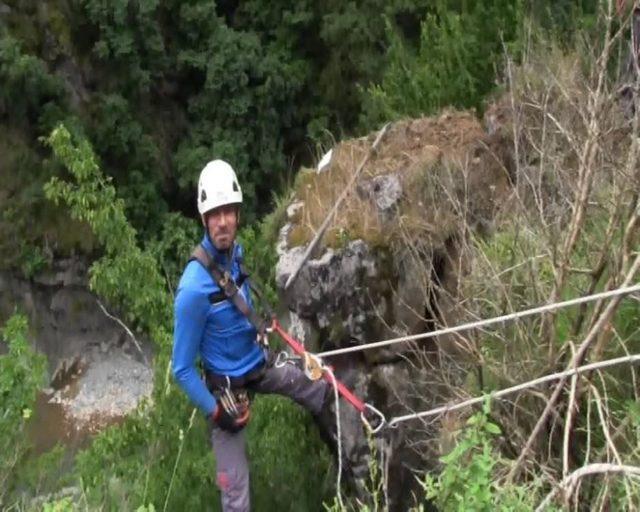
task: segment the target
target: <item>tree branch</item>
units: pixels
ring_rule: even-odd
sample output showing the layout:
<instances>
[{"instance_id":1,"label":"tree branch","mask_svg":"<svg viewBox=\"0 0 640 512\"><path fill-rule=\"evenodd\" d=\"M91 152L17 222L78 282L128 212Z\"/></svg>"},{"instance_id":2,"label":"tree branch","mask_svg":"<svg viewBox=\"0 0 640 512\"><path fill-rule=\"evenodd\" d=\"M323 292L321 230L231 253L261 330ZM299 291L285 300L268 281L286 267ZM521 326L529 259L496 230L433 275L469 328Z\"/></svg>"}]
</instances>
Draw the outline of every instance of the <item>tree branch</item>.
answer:
<instances>
[{"instance_id":1,"label":"tree branch","mask_svg":"<svg viewBox=\"0 0 640 512\"><path fill-rule=\"evenodd\" d=\"M507 477L507 481L512 481L519 471L525 458L528 454L539 433L546 422L551 410L555 405L566 382L568 376L564 375L557 384L545 408L528 439L521 453ZM589 332L568 366L568 369L573 368L577 368L583 359L591 345L609 321L621 300L620 297L615 297L609 303ZM638 254L634 262L626 276L624 282L625 286L632 282L636 273L640 267L640 254Z\"/></svg>"},{"instance_id":2,"label":"tree branch","mask_svg":"<svg viewBox=\"0 0 640 512\"><path fill-rule=\"evenodd\" d=\"M551 491L544 499L535 510L535 512L541 512L550 502L560 490L566 491L570 491L581 478L588 475L599 474L621 473L634 478L640 478L640 467L626 465L622 465L603 463L594 463L580 468L572 473L562 480L560 484Z\"/></svg>"}]
</instances>

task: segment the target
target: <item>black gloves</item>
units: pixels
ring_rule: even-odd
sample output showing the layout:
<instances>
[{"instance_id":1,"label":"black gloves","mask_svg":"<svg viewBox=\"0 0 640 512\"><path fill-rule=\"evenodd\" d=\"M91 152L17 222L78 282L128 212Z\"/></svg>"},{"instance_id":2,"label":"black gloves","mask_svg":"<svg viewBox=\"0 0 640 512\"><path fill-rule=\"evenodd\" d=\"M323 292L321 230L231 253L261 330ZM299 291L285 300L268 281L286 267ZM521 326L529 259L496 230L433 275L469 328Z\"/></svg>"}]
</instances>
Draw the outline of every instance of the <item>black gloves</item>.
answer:
<instances>
[{"instance_id":1,"label":"black gloves","mask_svg":"<svg viewBox=\"0 0 640 512\"><path fill-rule=\"evenodd\" d=\"M212 422L220 428L231 433L236 433L242 430L246 425L250 418L250 412L249 399L246 391L242 390L236 393L231 391L226 387L218 398L216 411L211 415Z\"/></svg>"}]
</instances>

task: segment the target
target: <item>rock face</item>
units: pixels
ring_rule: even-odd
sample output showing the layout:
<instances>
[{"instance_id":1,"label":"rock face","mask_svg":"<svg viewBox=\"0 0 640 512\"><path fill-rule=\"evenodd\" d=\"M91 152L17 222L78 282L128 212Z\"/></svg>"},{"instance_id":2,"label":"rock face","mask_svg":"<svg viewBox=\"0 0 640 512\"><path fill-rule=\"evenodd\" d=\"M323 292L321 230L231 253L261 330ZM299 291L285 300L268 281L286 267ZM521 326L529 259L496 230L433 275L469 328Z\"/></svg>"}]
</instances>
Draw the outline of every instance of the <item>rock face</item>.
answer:
<instances>
[{"instance_id":1,"label":"rock face","mask_svg":"<svg viewBox=\"0 0 640 512\"><path fill-rule=\"evenodd\" d=\"M322 331L333 330L341 331L333 333L332 338L341 337L363 341L369 338L376 311L371 309L366 292L378 286L379 272L372 254L367 245L359 239L349 243L346 248L338 252L329 249L319 259L308 262L294 283L290 295L289 306L302 318L314 318L316 328ZM289 269L283 262L293 265L301 259L302 255L299 251L295 251L290 258L283 257L277 269L277 278L279 286L283 288L284 284L290 273Z\"/></svg>"},{"instance_id":2,"label":"rock face","mask_svg":"<svg viewBox=\"0 0 640 512\"><path fill-rule=\"evenodd\" d=\"M28 280L6 272L0 272L0 321L1 325L16 310L28 315L31 335L36 348L47 356L49 367L49 376L52 388L51 402L64 405L70 423L76 428L85 428L90 420L97 427L122 416L134 408L142 398L150 395L152 386L152 373L148 363L152 353L147 343L142 347L143 353L138 350L130 336L119 323L105 314L95 297L88 289L86 264L76 258L55 261L49 270Z\"/></svg>"},{"instance_id":3,"label":"rock face","mask_svg":"<svg viewBox=\"0 0 640 512\"><path fill-rule=\"evenodd\" d=\"M314 171L298 191L287 213L288 221L281 229L277 247L279 257L275 279L288 310L290 331L314 353L433 330L437 326L457 321L457 275L465 270L462 242L468 230L489 230L494 215L509 188L509 161L501 160L501 134L488 135L477 120L467 114L450 114L391 125L388 134L329 228L316 254L303 265L294 283L285 292L284 284L303 256L306 247L299 243L302 233L315 233L357 163L368 148L366 139L345 142L334 149L330 167L319 174ZM328 357L323 361L333 367L337 377L365 401L373 405L390 418L446 403L451 383L465 379L464 365L449 365L442 338ZM412 495L421 496L414 473L436 469L443 437L439 423L426 424L415 420L385 431L372 442L386 478L385 492L391 510L407 510L413 503ZM360 499L366 501L371 453L358 412L342 399L339 404L343 462ZM321 419L322 427L332 435L337 448L334 405Z\"/></svg>"},{"instance_id":4,"label":"rock face","mask_svg":"<svg viewBox=\"0 0 640 512\"><path fill-rule=\"evenodd\" d=\"M384 282L384 259L380 260L364 241L358 240L351 242L341 251L327 250L320 258L307 262L286 295L286 302L290 310L290 332L306 345L309 351L327 350L340 346L364 343L380 339L390 332L390 327L386 325L383 314L392 308L390 301L395 295ZM423 371L398 358L401 348L327 358L326 362L333 366L336 374L356 395L375 405L389 417L405 413L407 408L420 408L427 402L419 392L420 382L428 382ZM386 471L391 475L388 493L393 510L406 510L411 502L411 490L417 491L411 468L433 469L433 463L426 464L422 457L404 444L406 431L405 426L387 432L374 442L379 458L382 454ZM369 465L370 448L366 439L359 413L347 401L341 400L339 405L343 463L360 497L365 500L368 495ZM281 262L295 261L301 257L300 251L294 251L295 257L282 256L277 275L278 284L282 288L290 272L290 266ZM333 446L337 449L335 434L335 408L333 404L321 418L321 427L333 434Z\"/></svg>"},{"instance_id":5,"label":"rock face","mask_svg":"<svg viewBox=\"0 0 640 512\"><path fill-rule=\"evenodd\" d=\"M357 191L363 198L372 200L381 214L386 216L387 220L394 212L393 210L402 196L402 187L399 176L394 174L376 176L370 180L363 181L358 187Z\"/></svg>"}]
</instances>

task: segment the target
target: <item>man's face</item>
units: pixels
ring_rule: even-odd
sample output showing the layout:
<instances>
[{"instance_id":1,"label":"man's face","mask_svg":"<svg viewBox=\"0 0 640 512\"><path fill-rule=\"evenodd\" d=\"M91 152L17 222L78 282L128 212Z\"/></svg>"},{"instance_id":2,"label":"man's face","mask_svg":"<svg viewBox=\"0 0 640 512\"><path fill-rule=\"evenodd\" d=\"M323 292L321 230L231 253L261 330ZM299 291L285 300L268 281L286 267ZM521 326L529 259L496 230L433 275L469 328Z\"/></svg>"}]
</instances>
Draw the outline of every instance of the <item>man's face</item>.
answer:
<instances>
[{"instance_id":1,"label":"man's face","mask_svg":"<svg viewBox=\"0 0 640 512\"><path fill-rule=\"evenodd\" d=\"M207 229L210 238L214 246L219 250L228 250L232 245L235 238L238 225L238 205L223 205L205 213L203 221Z\"/></svg>"}]
</instances>

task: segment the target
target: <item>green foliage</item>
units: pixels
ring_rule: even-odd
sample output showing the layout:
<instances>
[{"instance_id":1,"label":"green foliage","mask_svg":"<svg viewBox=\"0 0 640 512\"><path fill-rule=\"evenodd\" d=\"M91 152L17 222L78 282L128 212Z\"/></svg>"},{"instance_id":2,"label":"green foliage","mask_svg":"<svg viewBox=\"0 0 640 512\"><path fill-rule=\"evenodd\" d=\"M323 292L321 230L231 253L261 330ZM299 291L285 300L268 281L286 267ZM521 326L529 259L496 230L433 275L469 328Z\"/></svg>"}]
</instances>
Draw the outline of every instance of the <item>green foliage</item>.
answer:
<instances>
[{"instance_id":1,"label":"green foliage","mask_svg":"<svg viewBox=\"0 0 640 512\"><path fill-rule=\"evenodd\" d=\"M419 34L419 24L431 2L423 0L409 3L405 0L346 2L332 0L327 2L300 1L293 4L284 1L264 2L260 0L250 0L233 7L220 9L229 25L237 30L255 32L269 52L283 57L285 76L294 78L301 86L293 94L293 103L284 109L289 120L284 127L286 131L285 144L298 155L308 158L308 140L332 143L331 131L338 138L355 129L362 107L360 88L379 79L386 64L384 49L388 43L385 31L385 16L411 41L417 41Z\"/></svg>"},{"instance_id":2,"label":"green foliage","mask_svg":"<svg viewBox=\"0 0 640 512\"><path fill-rule=\"evenodd\" d=\"M52 502L45 503L43 506L43 512L72 512L76 509L73 505L72 499L70 497L66 497Z\"/></svg>"},{"instance_id":3,"label":"green foliage","mask_svg":"<svg viewBox=\"0 0 640 512\"><path fill-rule=\"evenodd\" d=\"M258 193L268 193L276 172L285 168L282 138L276 134L286 126L287 118L285 107L291 104L292 95L300 86L300 80L288 74L281 56L267 53L256 36L233 31L216 18L211 16L210 36L206 42L206 50L196 55L191 51L182 52L178 57L182 70L201 76L202 89L190 97L188 106L191 128L177 148L175 163L178 170L180 186L193 191L198 174L204 163L214 155L232 162L239 175L248 207L246 211L249 223L254 219L254 212L261 207L256 201Z\"/></svg>"},{"instance_id":4,"label":"green foliage","mask_svg":"<svg viewBox=\"0 0 640 512\"><path fill-rule=\"evenodd\" d=\"M2 403L2 413L0 417L0 450L3 455L0 461L0 505L2 505L6 492L12 489L14 468L26 450L25 427L26 421L31 417L38 390L42 387L46 373L46 361L44 357L33 350L27 340L27 320L25 316L16 314L9 319L1 332L2 339L8 346L8 353L0 356L0 403Z\"/></svg>"},{"instance_id":5,"label":"green foliage","mask_svg":"<svg viewBox=\"0 0 640 512\"><path fill-rule=\"evenodd\" d=\"M168 213L161 217L161 223L162 227L159 236L148 243L148 248L161 267L163 275L166 279L170 289L175 290L184 267L190 256L192 251L202 234L202 227L200 223L177 213Z\"/></svg>"},{"instance_id":6,"label":"green foliage","mask_svg":"<svg viewBox=\"0 0 640 512\"><path fill-rule=\"evenodd\" d=\"M445 106L453 106L461 108L480 107L484 97L493 88L504 43L510 46L517 42L522 18L521 0L493 0L489 2L462 3L439 0L430 14L422 22L420 44L416 53L389 24L387 29L391 44L389 48L389 63L379 84L368 87L365 99L365 114L362 124L370 126L386 120L432 113Z\"/></svg>"},{"instance_id":7,"label":"green foliage","mask_svg":"<svg viewBox=\"0 0 640 512\"><path fill-rule=\"evenodd\" d=\"M290 401L280 397L258 395L252 405L252 418L247 431L248 450L252 483L252 507L258 510L287 510L294 502L296 510L305 511L314 511L319 509L319 505L330 496L333 486L334 472L330 471L331 465L331 457L327 448L321 441L316 427L308 413Z\"/></svg>"},{"instance_id":8,"label":"green foliage","mask_svg":"<svg viewBox=\"0 0 640 512\"><path fill-rule=\"evenodd\" d=\"M151 81L159 75L165 61L164 42L161 32L161 26L157 19L159 4L159 0L144 0L133 2L126 0L82 0L88 18L98 29L99 37L94 45L93 50L97 57L111 63L111 71L117 73L120 82L124 82L129 90L136 92L146 92L151 85Z\"/></svg>"},{"instance_id":9,"label":"green foliage","mask_svg":"<svg viewBox=\"0 0 640 512\"><path fill-rule=\"evenodd\" d=\"M144 239L150 238L160 232L162 218L167 209L167 204L161 194L162 186L162 167L160 161L160 151L156 142L150 134L150 129L138 119L137 109L120 94L97 95L92 106L92 114L88 124L88 131L94 147L98 149L102 167L105 172L114 178L114 186L118 189L118 194L124 201L127 218L137 230L141 231ZM122 162L128 162L127 167L122 168Z\"/></svg>"},{"instance_id":10,"label":"green foliage","mask_svg":"<svg viewBox=\"0 0 640 512\"><path fill-rule=\"evenodd\" d=\"M72 485L72 480L68 472L65 468L65 464L69 463L65 447L59 443L54 448L47 452L42 454L35 454L31 450L16 469L15 475L16 489L20 489L23 492L28 489L33 495L41 496L54 492L62 486ZM41 421L37 414L30 419L33 422Z\"/></svg>"},{"instance_id":11,"label":"green foliage","mask_svg":"<svg viewBox=\"0 0 640 512\"><path fill-rule=\"evenodd\" d=\"M170 325L171 298L165 291L164 282L155 259L149 252L143 251L136 246L136 233L126 219L123 200L118 198L110 178L105 178L100 171L91 147L85 138L76 143L67 129L61 126L53 131L47 141L56 155L74 176L76 183L65 182L55 177L45 186L46 196L57 203L63 200L69 205L72 217L88 223L105 249L105 256L93 264L90 270L92 287L98 294L127 311L127 318L152 334L157 343L166 342L167 338L162 329L168 330Z\"/></svg>"},{"instance_id":12,"label":"green foliage","mask_svg":"<svg viewBox=\"0 0 640 512\"><path fill-rule=\"evenodd\" d=\"M238 169L246 197L245 220L251 223L269 211L270 204L257 200L281 189L288 173L313 157L310 141L328 143L356 129L364 104L365 118L375 124L379 119L432 111L441 104L479 105L485 92L491 90L503 38L508 44L517 39L521 10L519 0L493 0L489 3L446 1L367 0L363 2L267 2L166 1L86 0L53 4L38 10L36 1L11 3L11 22L3 32L0 47L0 116L26 132L33 155L28 167L14 161L7 167L25 177L37 201L19 202L17 210L24 217L23 204L41 204L42 175L51 172L43 164L42 148L33 145L34 136L47 133L62 120L73 118L79 130L91 140L104 173L112 177L128 217L142 242L160 237L162 216L170 210L194 212L193 191L199 170L213 157L227 158ZM535 4L538 19L554 18L551 26L566 29L568 21L593 8L590 0L577 7L565 1ZM54 253L71 251L82 244L57 243L67 235L62 228L33 235L39 245L45 237ZM67 219L50 216L54 224L64 225ZM371 126L360 124L360 129L369 131Z\"/></svg>"},{"instance_id":13,"label":"green foliage","mask_svg":"<svg viewBox=\"0 0 640 512\"><path fill-rule=\"evenodd\" d=\"M550 2L530 2L530 8L532 17L540 26L556 36L563 44L568 46L574 41L576 34L585 29L591 29L596 23L598 6L603 3L598 0L557 0Z\"/></svg>"},{"instance_id":14,"label":"green foliage","mask_svg":"<svg viewBox=\"0 0 640 512\"><path fill-rule=\"evenodd\" d=\"M137 246L135 232L126 219L123 201L117 197L110 179L103 177L88 141L73 136L62 126L53 131L47 142L71 173L74 182L65 182L55 178L45 187L48 197L69 204L73 216L89 223L105 250L105 255L91 266L91 286L97 292L120 306L137 326L150 334L157 344L153 398L149 404L128 417L122 424L102 432L87 450L79 454L76 461L76 472L89 506L122 510L155 504L166 509L200 510L218 503L213 456L207 442L206 424L172 382L170 375L171 321L171 295L160 273L160 266L155 256L163 256L174 246L178 253L174 260L163 257L170 275L178 268L180 255L187 247L192 225L177 216L167 218L165 235L144 251ZM262 511L274 504L305 503L309 511L325 497L326 487L315 486L317 472L327 473L328 455L312 429L308 416L294 406L267 399L256 401L253 419L248 428L249 452L252 456L254 501ZM296 479L303 472L307 478Z\"/></svg>"},{"instance_id":15,"label":"green foliage","mask_svg":"<svg viewBox=\"0 0 640 512\"><path fill-rule=\"evenodd\" d=\"M22 272L25 277L30 278L41 271L48 266L49 260L40 247L36 246L26 246L23 252L21 268Z\"/></svg>"},{"instance_id":16,"label":"green foliage","mask_svg":"<svg viewBox=\"0 0 640 512\"><path fill-rule=\"evenodd\" d=\"M0 266L4 268L15 268L28 278L46 267L52 255L50 249L55 248L66 254L79 247L86 250L91 241L82 235L80 230L69 229L69 219L51 206L44 198L42 187L49 175L55 172L55 167L43 159L42 149L34 138L51 128L53 124L68 116L65 90L61 79L48 71L46 61L25 51L22 42L3 32L0 38L0 150L0 167L3 171L3 179L0 185Z\"/></svg>"},{"instance_id":17,"label":"green foliage","mask_svg":"<svg viewBox=\"0 0 640 512\"><path fill-rule=\"evenodd\" d=\"M326 512L344 512L347 510L357 510L360 512L375 512L388 510L388 505L385 494L385 476L382 461L378 459L379 449L374 438L368 433L367 443L369 448L368 465L368 478L365 483L366 489L366 497L364 503L359 498L353 499L342 495L342 505L336 495L330 503L331 504L324 503L324 508Z\"/></svg>"},{"instance_id":18,"label":"green foliage","mask_svg":"<svg viewBox=\"0 0 640 512\"><path fill-rule=\"evenodd\" d=\"M42 108L49 103L61 101L64 96L61 81L56 77L48 73L45 63L39 58L24 53L19 42L10 36L0 37L0 81L3 85L0 91L0 111L10 116L12 122L24 125L36 124L41 114Z\"/></svg>"},{"instance_id":19,"label":"green foliage","mask_svg":"<svg viewBox=\"0 0 640 512\"><path fill-rule=\"evenodd\" d=\"M489 402L486 401L483 412L479 412L470 417L465 428L452 451L440 459L444 467L438 476L426 475L422 483L426 499L434 503L440 510L475 511L495 511L527 510L533 507L535 494L515 487L505 488L498 485L495 480L495 471L500 462L499 455L493 450L493 440L500 435L500 428L489 420Z\"/></svg>"}]
</instances>

